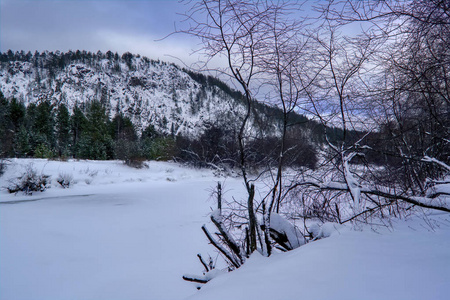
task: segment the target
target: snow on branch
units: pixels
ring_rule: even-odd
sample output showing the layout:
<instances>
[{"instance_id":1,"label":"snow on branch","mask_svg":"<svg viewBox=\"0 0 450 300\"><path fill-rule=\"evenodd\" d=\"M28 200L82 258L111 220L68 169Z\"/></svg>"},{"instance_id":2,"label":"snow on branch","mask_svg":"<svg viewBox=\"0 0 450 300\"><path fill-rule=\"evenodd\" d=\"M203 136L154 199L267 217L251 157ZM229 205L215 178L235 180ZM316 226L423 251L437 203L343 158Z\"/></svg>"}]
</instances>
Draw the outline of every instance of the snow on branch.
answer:
<instances>
[{"instance_id":1,"label":"snow on branch","mask_svg":"<svg viewBox=\"0 0 450 300\"><path fill-rule=\"evenodd\" d=\"M209 271L204 273L203 275L199 275L187 274L183 275L182 278L187 281L198 283L205 284L216 277L221 275L224 274L224 271L216 269L213 269Z\"/></svg>"},{"instance_id":2,"label":"snow on branch","mask_svg":"<svg viewBox=\"0 0 450 300\"><path fill-rule=\"evenodd\" d=\"M388 199L395 200L399 200L415 205L426 208L433 209L450 213L450 207L448 203L441 203L437 204L435 198L438 196L431 196L423 197L403 195L387 192L387 187L385 190L377 188L365 186L360 189L360 193L365 195L369 195L381 197ZM351 192L350 188L346 183L338 182L329 182L325 183L314 181L306 181L295 184L298 186L310 186L315 187L321 190L333 190L340 191ZM450 193L445 193L441 192L441 194L447 195Z\"/></svg>"},{"instance_id":3,"label":"snow on branch","mask_svg":"<svg viewBox=\"0 0 450 300\"><path fill-rule=\"evenodd\" d=\"M430 156L426 156L421 160L424 162L428 162L437 164L445 169L449 172L450 172L450 166L443 162L437 159L429 157Z\"/></svg>"},{"instance_id":4,"label":"snow on branch","mask_svg":"<svg viewBox=\"0 0 450 300\"><path fill-rule=\"evenodd\" d=\"M361 208L361 187L357 180L353 175L353 174L350 170L349 162L359 153L355 152L351 152L348 154L343 154L342 157L344 168L344 177L348 187L350 191L350 193L354 202L355 203L357 212L360 212Z\"/></svg>"},{"instance_id":5,"label":"snow on branch","mask_svg":"<svg viewBox=\"0 0 450 300\"><path fill-rule=\"evenodd\" d=\"M186 274L182 276L183 279L187 281L198 283L205 284L210 280L205 278L204 278L203 274L202 276L189 274Z\"/></svg>"},{"instance_id":6,"label":"snow on branch","mask_svg":"<svg viewBox=\"0 0 450 300\"><path fill-rule=\"evenodd\" d=\"M235 259L231 253L221 245L217 242L207 229L205 225L203 225L202 228L203 231L212 245L218 249L234 267L239 268L241 265L241 263Z\"/></svg>"},{"instance_id":7,"label":"snow on branch","mask_svg":"<svg viewBox=\"0 0 450 300\"><path fill-rule=\"evenodd\" d=\"M214 211L211 215L211 220L217 228L219 231L224 242L230 249L239 259L242 265L245 261L245 256L242 252L240 248L229 232L226 230L222 222L222 218L220 214L220 210L219 209Z\"/></svg>"},{"instance_id":8,"label":"snow on branch","mask_svg":"<svg viewBox=\"0 0 450 300\"><path fill-rule=\"evenodd\" d=\"M306 240L300 230L280 215L273 212L270 216L270 233L273 239L281 246L286 250L291 250L299 247L305 244Z\"/></svg>"}]
</instances>

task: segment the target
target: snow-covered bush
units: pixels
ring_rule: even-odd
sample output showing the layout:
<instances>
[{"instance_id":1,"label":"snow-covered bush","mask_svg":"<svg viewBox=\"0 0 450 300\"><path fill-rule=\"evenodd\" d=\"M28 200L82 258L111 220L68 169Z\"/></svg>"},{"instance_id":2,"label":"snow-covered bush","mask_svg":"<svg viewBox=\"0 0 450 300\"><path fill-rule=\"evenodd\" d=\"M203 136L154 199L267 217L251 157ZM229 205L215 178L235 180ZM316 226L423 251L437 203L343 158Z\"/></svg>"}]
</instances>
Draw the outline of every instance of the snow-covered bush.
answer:
<instances>
[{"instance_id":1,"label":"snow-covered bush","mask_svg":"<svg viewBox=\"0 0 450 300\"><path fill-rule=\"evenodd\" d=\"M64 188L69 188L73 183L73 175L68 173L59 173L58 178L55 180Z\"/></svg>"},{"instance_id":2,"label":"snow-covered bush","mask_svg":"<svg viewBox=\"0 0 450 300\"><path fill-rule=\"evenodd\" d=\"M50 176L43 174L38 174L36 170L31 166L33 165L28 165L25 172L20 176L13 180L10 180L10 184L7 188L9 193L15 193L22 192L27 195L32 195L33 192L41 192L45 191L50 183Z\"/></svg>"}]
</instances>

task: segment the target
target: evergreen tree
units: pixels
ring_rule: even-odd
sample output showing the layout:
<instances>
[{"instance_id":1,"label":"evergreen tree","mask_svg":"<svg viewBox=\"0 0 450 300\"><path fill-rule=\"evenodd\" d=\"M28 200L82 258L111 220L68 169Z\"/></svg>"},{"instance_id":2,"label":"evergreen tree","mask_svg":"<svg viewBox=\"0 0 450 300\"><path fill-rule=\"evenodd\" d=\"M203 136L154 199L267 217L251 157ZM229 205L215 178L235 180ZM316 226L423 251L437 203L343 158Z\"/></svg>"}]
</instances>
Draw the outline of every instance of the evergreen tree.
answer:
<instances>
[{"instance_id":1,"label":"evergreen tree","mask_svg":"<svg viewBox=\"0 0 450 300\"><path fill-rule=\"evenodd\" d=\"M37 107L36 114L35 129L36 127L36 140L38 148L41 144L41 148L45 146L46 149L50 151L55 148L56 140L55 141L54 128L55 119L54 116L53 107L49 100L45 100L40 103Z\"/></svg>"},{"instance_id":2,"label":"evergreen tree","mask_svg":"<svg viewBox=\"0 0 450 300\"><path fill-rule=\"evenodd\" d=\"M156 139L156 138L160 136L152 124L150 124L142 131L141 136L141 140L149 139L150 140Z\"/></svg>"},{"instance_id":3,"label":"evergreen tree","mask_svg":"<svg viewBox=\"0 0 450 300\"><path fill-rule=\"evenodd\" d=\"M133 70L134 70L132 62L133 56L134 55L129 52L125 52L122 56L123 61L124 60L128 67L130 71Z\"/></svg>"},{"instance_id":4,"label":"evergreen tree","mask_svg":"<svg viewBox=\"0 0 450 300\"><path fill-rule=\"evenodd\" d=\"M36 104L32 103L29 103L26 109L25 127L27 136L26 140L24 137L21 138L22 143L25 139L29 144L29 150L27 155L33 157L36 149L38 145L38 138L39 134L38 134L36 126L37 108Z\"/></svg>"},{"instance_id":5,"label":"evergreen tree","mask_svg":"<svg viewBox=\"0 0 450 300\"><path fill-rule=\"evenodd\" d=\"M10 48L7 52L7 56L9 61L15 60L14 59L14 54Z\"/></svg>"},{"instance_id":6,"label":"evergreen tree","mask_svg":"<svg viewBox=\"0 0 450 300\"><path fill-rule=\"evenodd\" d=\"M26 157L33 156L34 154L34 150L31 145L30 140L30 135L25 126L21 124L20 128L17 133L16 133L14 142L15 146L15 157Z\"/></svg>"},{"instance_id":7,"label":"evergreen tree","mask_svg":"<svg viewBox=\"0 0 450 300\"><path fill-rule=\"evenodd\" d=\"M141 134L140 143L142 154L145 158L149 159L153 159L154 151L154 144L155 140L159 137L153 125L150 124L150 125L143 130Z\"/></svg>"},{"instance_id":8,"label":"evergreen tree","mask_svg":"<svg viewBox=\"0 0 450 300\"><path fill-rule=\"evenodd\" d=\"M18 134L22 126L24 125L26 108L24 104L18 101L14 98L12 98L9 107L9 111L11 123L11 127L7 130L10 130L12 134L11 139L13 142L12 146L13 150L11 154L13 156L22 156L23 154L18 146L19 141L18 138Z\"/></svg>"},{"instance_id":9,"label":"evergreen tree","mask_svg":"<svg viewBox=\"0 0 450 300\"><path fill-rule=\"evenodd\" d=\"M57 111L56 118L56 139L57 151L59 156L69 156L70 134L70 117L69 112L67 108L64 104L60 104Z\"/></svg>"},{"instance_id":10,"label":"evergreen tree","mask_svg":"<svg viewBox=\"0 0 450 300\"><path fill-rule=\"evenodd\" d=\"M130 119L127 117L125 117L120 113L115 116L111 122L110 129L111 136L116 140L121 139L125 139L130 141L134 141L138 138L137 137L136 131L134 126Z\"/></svg>"},{"instance_id":11,"label":"evergreen tree","mask_svg":"<svg viewBox=\"0 0 450 300\"><path fill-rule=\"evenodd\" d=\"M113 119L111 123L111 127L110 131L115 143L115 158L126 160L126 161L139 156L139 146L137 140L137 136L135 128L133 124L129 118L125 117L121 114L117 114Z\"/></svg>"},{"instance_id":12,"label":"evergreen tree","mask_svg":"<svg viewBox=\"0 0 450 300\"><path fill-rule=\"evenodd\" d=\"M14 132L18 132L20 128L24 123L26 109L24 104L20 102L16 101L18 100L14 98L12 98L10 104L10 110L9 110L11 122L12 122L12 130L14 130Z\"/></svg>"},{"instance_id":13,"label":"evergreen tree","mask_svg":"<svg viewBox=\"0 0 450 300\"><path fill-rule=\"evenodd\" d=\"M142 131L140 142L141 154L144 158L148 159L159 160L167 160L171 159L177 155L178 151L175 139L171 136L163 136L158 133L155 129L153 125L149 125L146 129Z\"/></svg>"},{"instance_id":14,"label":"evergreen tree","mask_svg":"<svg viewBox=\"0 0 450 300\"><path fill-rule=\"evenodd\" d=\"M114 158L113 141L109 132L109 119L105 109L99 101L93 101L88 104L86 113L87 117L86 130L83 131L79 144L79 149L78 153L81 158L96 159L110 159Z\"/></svg>"},{"instance_id":15,"label":"evergreen tree","mask_svg":"<svg viewBox=\"0 0 450 300\"><path fill-rule=\"evenodd\" d=\"M10 157L13 153L13 145L14 133L12 129L12 122L10 112L10 105L0 90L0 157Z\"/></svg>"},{"instance_id":16,"label":"evergreen tree","mask_svg":"<svg viewBox=\"0 0 450 300\"><path fill-rule=\"evenodd\" d=\"M84 131L87 130L87 120L82 110L76 105L74 108L73 113L70 120L71 132L72 156L77 157L79 152L80 152L80 147L79 143Z\"/></svg>"}]
</instances>

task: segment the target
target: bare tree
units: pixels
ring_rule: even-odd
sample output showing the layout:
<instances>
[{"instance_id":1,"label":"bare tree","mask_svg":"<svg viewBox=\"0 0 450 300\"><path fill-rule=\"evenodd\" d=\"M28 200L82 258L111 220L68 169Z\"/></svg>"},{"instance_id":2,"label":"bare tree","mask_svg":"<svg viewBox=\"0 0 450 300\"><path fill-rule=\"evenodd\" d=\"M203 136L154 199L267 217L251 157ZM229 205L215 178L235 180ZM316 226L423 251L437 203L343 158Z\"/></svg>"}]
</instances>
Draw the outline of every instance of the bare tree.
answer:
<instances>
[{"instance_id":1,"label":"bare tree","mask_svg":"<svg viewBox=\"0 0 450 300\"><path fill-rule=\"evenodd\" d=\"M332 215L342 222L365 219L369 216L393 215L392 208L396 207L398 214L414 205L448 212L449 206L435 194L437 179L448 173L447 164L449 155L448 131L449 109L447 97L447 68L448 6L445 1L330 1L318 8L322 15L328 37L317 36L318 43L322 46L324 59L328 61L327 69L316 90L308 94L314 108L319 102L311 95L329 96L329 101L337 100L338 115L343 133L341 144L327 143L335 153L335 168L341 175L324 181L300 182L301 187L318 188L318 193L334 190L351 196L354 205L345 218L337 201L328 207L333 211ZM375 133L368 132L361 137L348 141L348 129L354 128L354 118L349 107L355 108L363 115L363 111L372 112L365 121L374 125ZM372 169L373 165L366 164L366 169L352 170L352 159L370 152L386 157L388 161L382 172ZM355 22L364 23L358 36L338 36L339 31ZM372 107L361 106L361 100L370 101ZM324 114L316 108L317 115L325 122ZM378 144L373 144L373 138L378 139ZM426 158L429 154L437 160ZM388 175L390 180L383 180Z\"/></svg>"},{"instance_id":2,"label":"bare tree","mask_svg":"<svg viewBox=\"0 0 450 300\"><path fill-rule=\"evenodd\" d=\"M300 8L299 4L288 1L244 1L240 0L226 1L203 0L195 2L185 19L189 24L188 29L181 32L200 37L204 45L202 50L210 60L222 56L226 58L227 67L218 71L233 79L243 93L247 110L243 117L237 138L239 147L239 160L241 172L247 191L246 216L241 216L248 221L242 247L247 256L257 249L266 256L271 254L272 238L278 236L270 225L272 211L279 212L281 200L285 197L284 190L283 173L286 154L295 150L287 147L285 142L289 126L293 125L290 118L296 111L305 89L315 80L310 71L306 72L306 65L310 65L309 37L303 34L304 22L289 17ZM275 168L269 165L268 170L272 179L271 186L259 204L255 202L255 187L254 182L262 173L252 179L249 173L248 159L250 152L248 144L252 142L252 137L247 134L252 131L247 128L250 118L255 118L253 107L257 97L265 98L271 105L277 105L282 108L283 116L279 130L278 145L274 145L278 152ZM203 228L210 242L218 249L235 268L243 262L243 256L237 253L235 242L231 242L231 234L225 232L223 224L214 215L213 222L220 232L222 242L232 253L227 255L221 245L212 239L212 235ZM257 211L261 212L263 225L258 223ZM238 260L232 258L233 254L239 256Z\"/></svg>"},{"instance_id":3,"label":"bare tree","mask_svg":"<svg viewBox=\"0 0 450 300\"><path fill-rule=\"evenodd\" d=\"M439 187L447 183L445 177L449 172L449 119L448 60L449 14L447 2L434 0L392 1L334 1L322 2L316 8L320 14L317 20L292 14L299 6L288 1L203 0L195 3L186 17L189 29L180 31L198 37L203 41L202 50L210 60L221 56L226 58L227 67L219 70L230 77L240 87L246 107L238 135L240 168L248 195L247 203L236 210L239 220L225 215L221 208L210 217L217 228L216 238L203 226L204 231L210 242L221 252L232 268L238 268L253 251L257 250L269 256L275 243L284 248L286 236L271 224L272 216L277 216L285 203L293 203L302 209L297 216L341 223L362 222L411 213L415 206L449 212L450 207L446 200L447 192ZM268 167L270 184L258 203L255 199L255 183L264 173L252 177L248 159L250 138L248 125L254 116L253 107L258 96L281 108L283 116L279 131L276 163ZM286 155L293 150L286 142L293 114L303 110L316 117L322 124L326 137L320 165L316 170L300 171L293 175L284 174ZM233 229L243 228L240 239L233 239ZM369 160L375 156L384 163L382 169ZM353 31L355 23L364 23L357 34L346 34ZM262 216L262 225L258 222L257 215ZM390 177L384 180L387 171Z\"/></svg>"}]
</instances>

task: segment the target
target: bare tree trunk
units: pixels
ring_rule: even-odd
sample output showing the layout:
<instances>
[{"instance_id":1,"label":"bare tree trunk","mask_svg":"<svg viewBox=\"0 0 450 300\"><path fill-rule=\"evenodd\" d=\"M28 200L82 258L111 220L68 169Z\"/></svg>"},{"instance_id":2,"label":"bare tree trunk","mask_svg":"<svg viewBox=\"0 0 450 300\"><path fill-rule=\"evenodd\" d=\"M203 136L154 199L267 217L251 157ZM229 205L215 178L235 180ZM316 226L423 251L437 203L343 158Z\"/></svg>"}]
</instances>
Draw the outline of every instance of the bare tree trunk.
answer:
<instances>
[{"instance_id":1,"label":"bare tree trunk","mask_svg":"<svg viewBox=\"0 0 450 300\"><path fill-rule=\"evenodd\" d=\"M257 227L256 229L257 223L256 218L254 210L254 206L253 204L255 192L255 188L253 184L251 184L250 187L248 198L247 206L249 218L249 231L250 253L254 252L257 248Z\"/></svg>"}]
</instances>

